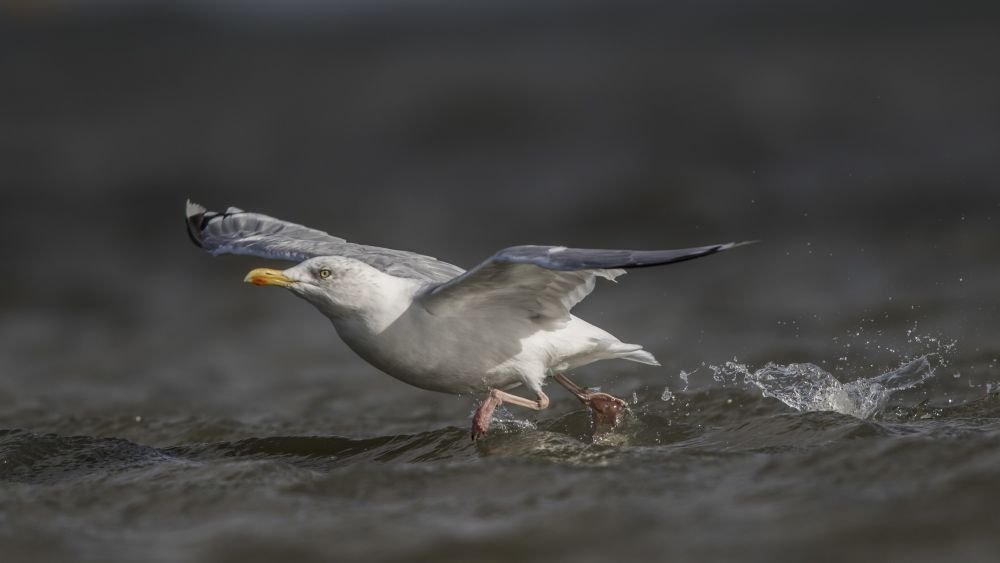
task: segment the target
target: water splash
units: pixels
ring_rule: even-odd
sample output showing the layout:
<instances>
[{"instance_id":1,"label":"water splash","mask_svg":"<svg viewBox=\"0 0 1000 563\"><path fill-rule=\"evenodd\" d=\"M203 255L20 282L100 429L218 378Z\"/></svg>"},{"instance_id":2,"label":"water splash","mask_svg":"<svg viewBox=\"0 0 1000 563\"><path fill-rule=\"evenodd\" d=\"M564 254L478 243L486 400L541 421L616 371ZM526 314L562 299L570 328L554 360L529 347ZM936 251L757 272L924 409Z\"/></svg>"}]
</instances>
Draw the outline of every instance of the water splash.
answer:
<instances>
[{"instance_id":1,"label":"water splash","mask_svg":"<svg viewBox=\"0 0 1000 563\"><path fill-rule=\"evenodd\" d=\"M673 392L670 390L669 386L666 386L660 397L660 400L666 402L673 400L674 396Z\"/></svg>"},{"instance_id":2,"label":"water splash","mask_svg":"<svg viewBox=\"0 0 1000 563\"><path fill-rule=\"evenodd\" d=\"M537 429L537 425L534 421L522 418L515 413L502 406L494 412L492 424L494 430L500 430L507 433L514 433Z\"/></svg>"},{"instance_id":3,"label":"water splash","mask_svg":"<svg viewBox=\"0 0 1000 563\"><path fill-rule=\"evenodd\" d=\"M689 377L700 370L696 369L690 373L682 369L679 374L680 379L683 381L684 385L682 392L687 392L689 388L690 382Z\"/></svg>"},{"instance_id":4,"label":"water splash","mask_svg":"<svg viewBox=\"0 0 1000 563\"><path fill-rule=\"evenodd\" d=\"M679 377L683 383L683 388L679 391L683 393L688 391L690 384L690 376L698 372L700 370L696 369L690 373L682 369L679 373ZM662 401L667 402L673 400L675 395L668 385L666 386L660 398Z\"/></svg>"},{"instance_id":5,"label":"water splash","mask_svg":"<svg viewBox=\"0 0 1000 563\"><path fill-rule=\"evenodd\" d=\"M757 370L750 370L746 365L731 361L722 366L709 366L715 379L722 383L741 383L757 387L765 396L774 398L799 411L831 411L862 418L870 418L884 407L893 393L913 387L936 375L929 356L922 356L893 370L875 377L859 379L845 383L840 382L833 375L813 364L808 363L783 365L770 363Z\"/></svg>"}]
</instances>

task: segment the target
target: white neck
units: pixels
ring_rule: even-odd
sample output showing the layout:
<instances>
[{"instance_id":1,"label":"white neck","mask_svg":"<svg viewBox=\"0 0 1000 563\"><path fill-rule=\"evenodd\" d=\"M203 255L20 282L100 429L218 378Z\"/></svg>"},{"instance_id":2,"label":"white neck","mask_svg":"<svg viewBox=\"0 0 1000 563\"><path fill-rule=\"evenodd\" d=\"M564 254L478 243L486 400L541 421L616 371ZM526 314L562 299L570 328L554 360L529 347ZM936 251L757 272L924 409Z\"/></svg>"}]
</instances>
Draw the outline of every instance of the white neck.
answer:
<instances>
[{"instance_id":1,"label":"white neck","mask_svg":"<svg viewBox=\"0 0 1000 563\"><path fill-rule=\"evenodd\" d=\"M415 280L405 279L374 271L372 275L366 275L365 279L355 281L349 286L342 286L338 295L338 302L315 303L322 313L333 321L338 330L361 331L373 334L379 334L391 325L410 307L414 295L422 285Z\"/></svg>"}]
</instances>

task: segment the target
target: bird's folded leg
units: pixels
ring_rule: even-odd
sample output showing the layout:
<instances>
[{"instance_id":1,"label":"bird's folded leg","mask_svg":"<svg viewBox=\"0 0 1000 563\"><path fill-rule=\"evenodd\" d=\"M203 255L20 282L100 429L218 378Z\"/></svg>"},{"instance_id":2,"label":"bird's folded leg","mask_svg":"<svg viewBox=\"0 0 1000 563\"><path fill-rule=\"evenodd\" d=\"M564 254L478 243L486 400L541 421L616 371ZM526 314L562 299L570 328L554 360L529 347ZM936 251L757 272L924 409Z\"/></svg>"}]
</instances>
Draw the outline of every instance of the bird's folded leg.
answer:
<instances>
[{"instance_id":1,"label":"bird's folded leg","mask_svg":"<svg viewBox=\"0 0 1000 563\"><path fill-rule=\"evenodd\" d=\"M563 374L556 373L552 376L562 385L577 397L592 410L597 422L614 426L618 424L621 413L627 410L627 403L607 393L592 391L584 388L571 381Z\"/></svg>"},{"instance_id":2,"label":"bird's folded leg","mask_svg":"<svg viewBox=\"0 0 1000 563\"><path fill-rule=\"evenodd\" d=\"M472 433L472 439L476 440L485 434L490 424L494 410L504 402L537 410L542 410L548 407L549 403L548 397L540 391L536 391L538 400L531 400L496 389L491 389L487 397L477 410L473 418Z\"/></svg>"}]
</instances>

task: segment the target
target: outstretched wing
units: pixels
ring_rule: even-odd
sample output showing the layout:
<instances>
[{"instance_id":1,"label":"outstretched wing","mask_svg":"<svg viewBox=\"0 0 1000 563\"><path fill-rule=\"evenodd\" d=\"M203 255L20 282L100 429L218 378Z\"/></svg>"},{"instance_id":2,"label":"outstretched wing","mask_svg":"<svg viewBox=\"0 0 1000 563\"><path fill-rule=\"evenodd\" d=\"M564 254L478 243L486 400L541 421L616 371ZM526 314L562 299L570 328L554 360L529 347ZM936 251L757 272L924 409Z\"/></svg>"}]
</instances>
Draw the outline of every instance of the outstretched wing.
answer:
<instances>
[{"instance_id":1,"label":"outstretched wing","mask_svg":"<svg viewBox=\"0 0 1000 563\"><path fill-rule=\"evenodd\" d=\"M420 298L425 308L435 315L461 314L476 309L498 309L515 310L526 317L541 322L563 322L569 318L571 309L591 292L598 277L611 280L625 273L625 269L663 265L705 256L746 244L742 242L675 250L649 251L581 249L546 246L520 246L504 249L468 272L454 279L429 288Z\"/></svg>"},{"instance_id":2,"label":"outstretched wing","mask_svg":"<svg viewBox=\"0 0 1000 563\"><path fill-rule=\"evenodd\" d=\"M188 233L195 244L213 254L239 254L299 262L317 256L344 256L356 259L393 276L431 282L443 282L462 274L463 269L431 257L405 251L355 244L321 231L261 214L248 212L232 207L223 212L210 211L188 200L186 208L186 218Z\"/></svg>"}]
</instances>

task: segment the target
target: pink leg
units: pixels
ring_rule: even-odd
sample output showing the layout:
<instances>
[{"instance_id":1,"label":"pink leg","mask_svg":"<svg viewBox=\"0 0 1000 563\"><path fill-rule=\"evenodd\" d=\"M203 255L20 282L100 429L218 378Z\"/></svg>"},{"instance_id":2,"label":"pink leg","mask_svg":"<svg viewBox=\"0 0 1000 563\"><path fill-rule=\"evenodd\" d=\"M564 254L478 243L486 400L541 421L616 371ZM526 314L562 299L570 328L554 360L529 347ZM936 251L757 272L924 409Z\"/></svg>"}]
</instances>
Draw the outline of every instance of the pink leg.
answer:
<instances>
[{"instance_id":1,"label":"pink leg","mask_svg":"<svg viewBox=\"0 0 1000 563\"><path fill-rule=\"evenodd\" d=\"M593 411L596 420L600 423L609 424L613 426L618 424L621 413L627 409L627 405L624 401L606 393L592 391L579 386L562 374L552 374L556 380L578 398Z\"/></svg>"},{"instance_id":2,"label":"pink leg","mask_svg":"<svg viewBox=\"0 0 1000 563\"><path fill-rule=\"evenodd\" d=\"M494 410L504 402L537 410L541 410L547 408L549 404L549 399L543 392L537 390L538 400L531 400L496 389L491 389L489 394L474 415L472 429L472 439L475 440L485 435L491 421Z\"/></svg>"}]
</instances>

